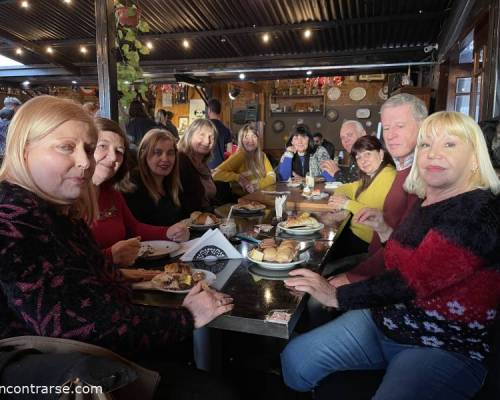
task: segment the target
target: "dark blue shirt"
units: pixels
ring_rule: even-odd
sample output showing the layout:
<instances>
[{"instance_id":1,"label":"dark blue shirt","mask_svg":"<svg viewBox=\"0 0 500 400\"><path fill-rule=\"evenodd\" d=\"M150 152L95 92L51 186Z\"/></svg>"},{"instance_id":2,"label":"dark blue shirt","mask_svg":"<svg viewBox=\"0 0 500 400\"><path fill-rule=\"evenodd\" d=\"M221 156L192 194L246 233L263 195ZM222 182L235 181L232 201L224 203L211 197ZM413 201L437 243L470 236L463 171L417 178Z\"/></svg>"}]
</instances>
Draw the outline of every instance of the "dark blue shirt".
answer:
<instances>
[{"instance_id":1,"label":"dark blue shirt","mask_svg":"<svg viewBox=\"0 0 500 400\"><path fill-rule=\"evenodd\" d=\"M226 144L231 142L232 137L231 132L220 120L216 119L211 119L211 121L215 126L217 130L217 138L216 142L212 151L212 157L208 160L208 165L211 170L215 168L224 161L224 155Z\"/></svg>"}]
</instances>

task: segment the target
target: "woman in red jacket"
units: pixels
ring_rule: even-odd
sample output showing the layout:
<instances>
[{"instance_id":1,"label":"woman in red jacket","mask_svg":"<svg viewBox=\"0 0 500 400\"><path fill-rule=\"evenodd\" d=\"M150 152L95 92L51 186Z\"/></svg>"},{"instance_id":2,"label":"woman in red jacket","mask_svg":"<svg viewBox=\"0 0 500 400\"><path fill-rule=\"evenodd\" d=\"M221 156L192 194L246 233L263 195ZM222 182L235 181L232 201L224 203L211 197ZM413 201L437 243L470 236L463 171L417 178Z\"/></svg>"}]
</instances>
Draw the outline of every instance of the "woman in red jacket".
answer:
<instances>
[{"instance_id":1,"label":"woman in red jacket","mask_svg":"<svg viewBox=\"0 0 500 400\"><path fill-rule=\"evenodd\" d=\"M128 142L126 136L118 124L113 121L103 118L96 118L96 123L99 133L98 141L94 154L96 166L92 181L97 191L99 209L98 216L91 227L97 242L103 250L107 258L115 264L122 265L129 265L133 264L138 255L141 239L148 240L157 240L166 239L181 242L189 239L189 231L186 225L180 222L169 227L154 226L141 223L135 218L127 206L122 194L112 187L123 178L128 171L127 156Z\"/></svg>"}]
</instances>

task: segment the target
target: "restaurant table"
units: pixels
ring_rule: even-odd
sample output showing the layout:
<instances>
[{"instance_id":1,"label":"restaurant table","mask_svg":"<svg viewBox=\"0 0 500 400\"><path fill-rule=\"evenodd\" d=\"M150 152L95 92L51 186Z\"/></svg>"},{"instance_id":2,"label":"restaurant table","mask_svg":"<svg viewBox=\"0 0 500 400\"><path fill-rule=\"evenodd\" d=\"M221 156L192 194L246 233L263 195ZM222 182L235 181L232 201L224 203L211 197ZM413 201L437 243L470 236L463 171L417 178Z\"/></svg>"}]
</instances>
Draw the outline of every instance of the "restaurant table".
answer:
<instances>
[{"instance_id":1,"label":"restaurant table","mask_svg":"<svg viewBox=\"0 0 500 400\"><path fill-rule=\"evenodd\" d=\"M328 206L328 197L317 200L308 199L302 195L302 189L299 187L289 187L286 182L279 182L263 189L243 196L243 199L247 200L256 201L271 207L274 207L276 194L272 194L272 192L287 192L286 210L291 211L309 211L328 212L331 210ZM314 189L320 190L321 193L326 193L330 195L333 193L333 189L325 189L325 183L319 182L315 184Z\"/></svg>"},{"instance_id":2,"label":"restaurant table","mask_svg":"<svg viewBox=\"0 0 500 400\"><path fill-rule=\"evenodd\" d=\"M287 271L276 272L263 269L246 259L247 252L256 245L243 241L233 243L244 258L236 260L220 260L213 262L198 261L189 263L195 268L204 269L214 272L218 277L213 287L232 296L234 300L234 309L229 313L216 318L207 326L215 328L288 339L305 305L304 294L292 294L284 285L283 280L287 275ZM319 271L329 251L349 220L348 214L312 213L326 226L319 232L312 235L295 237L300 243L301 249L308 248L309 258L308 262L297 266ZM163 307L181 306L184 295L154 291L143 291L135 290L133 294L133 301L139 304ZM233 214L239 233L252 232L256 224L270 223L274 215L274 209L269 208L255 215L241 215ZM158 260L146 262L137 261L137 267L159 268L175 259L164 258ZM290 315L288 321L275 322L268 320L273 311L282 311ZM215 211L223 217L229 212L230 205L225 205ZM275 236L274 229L265 236Z\"/></svg>"}]
</instances>

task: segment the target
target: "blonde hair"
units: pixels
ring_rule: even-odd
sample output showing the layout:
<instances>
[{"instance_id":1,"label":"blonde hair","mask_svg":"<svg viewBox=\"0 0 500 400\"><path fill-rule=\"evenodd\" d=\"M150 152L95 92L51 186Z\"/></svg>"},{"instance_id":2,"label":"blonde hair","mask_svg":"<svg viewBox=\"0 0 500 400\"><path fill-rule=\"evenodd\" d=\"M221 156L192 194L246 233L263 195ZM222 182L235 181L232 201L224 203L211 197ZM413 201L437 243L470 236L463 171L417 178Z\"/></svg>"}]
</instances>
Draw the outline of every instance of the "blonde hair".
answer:
<instances>
[{"instance_id":1,"label":"blonde hair","mask_svg":"<svg viewBox=\"0 0 500 400\"><path fill-rule=\"evenodd\" d=\"M152 198L157 205L163 194L163 187L159 186L154 178L151 170L148 165L147 160L153 153L154 149L158 142L165 140L172 143L175 153L175 162L170 174L164 178L166 185L170 190L172 199L175 205L181 207L179 196L182 189L180 178L178 158L178 152L176 144L176 139L171 132L163 129L152 129L147 132L140 142L138 150L138 167L140 178Z\"/></svg>"},{"instance_id":2,"label":"blonde hair","mask_svg":"<svg viewBox=\"0 0 500 400\"><path fill-rule=\"evenodd\" d=\"M82 122L88 125L88 132L93 141L97 143L97 130L91 117L85 112L80 104L72 100L45 95L33 98L21 106L10 123L5 150L5 157L0 170L0 181L8 181L16 184L34 193L40 197L63 208L68 206L60 200L43 191L34 181L28 167L25 157L25 152L29 145L43 139L64 123L70 121ZM81 197L70 206L70 215L77 218L85 217L89 223L97 214L97 203L93 186L90 181L87 187L82 193ZM94 161L92 156L91 160L92 166Z\"/></svg>"},{"instance_id":3,"label":"blonde hair","mask_svg":"<svg viewBox=\"0 0 500 400\"><path fill-rule=\"evenodd\" d=\"M180 151L186 154L191 158L195 153L192 147L192 139L194 134L205 127L209 129L213 132L214 138L214 147L217 140L217 130L215 126L209 119L200 118L195 120L189 125L184 134L179 142L179 151ZM208 159L213 155L210 153L203 157L204 162L208 161Z\"/></svg>"},{"instance_id":4,"label":"blonde hair","mask_svg":"<svg viewBox=\"0 0 500 400\"><path fill-rule=\"evenodd\" d=\"M255 126L252 124L245 124L240 130L238 134L238 147L243 153L245 157L245 165L248 170L252 173L252 175L258 178L262 178L266 176L264 161L264 155L261 148L258 133ZM251 152L246 150L243 144L243 138L249 133L254 134L257 138L257 147L255 151Z\"/></svg>"},{"instance_id":5,"label":"blonde hair","mask_svg":"<svg viewBox=\"0 0 500 400\"><path fill-rule=\"evenodd\" d=\"M461 113L455 112L442 111L431 115L423 121L418 133L417 144L415 152L415 160L418 159L419 148L425 137L430 134L436 136L446 133L459 138L472 146L477 162L478 169L471 182L471 186L484 189L488 189L496 195L500 192L500 181L492 165L483 133L475 121L471 118ZM408 193L413 193L423 199L426 195L426 185L419 173L419 171L415 161L403 187Z\"/></svg>"}]
</instances>

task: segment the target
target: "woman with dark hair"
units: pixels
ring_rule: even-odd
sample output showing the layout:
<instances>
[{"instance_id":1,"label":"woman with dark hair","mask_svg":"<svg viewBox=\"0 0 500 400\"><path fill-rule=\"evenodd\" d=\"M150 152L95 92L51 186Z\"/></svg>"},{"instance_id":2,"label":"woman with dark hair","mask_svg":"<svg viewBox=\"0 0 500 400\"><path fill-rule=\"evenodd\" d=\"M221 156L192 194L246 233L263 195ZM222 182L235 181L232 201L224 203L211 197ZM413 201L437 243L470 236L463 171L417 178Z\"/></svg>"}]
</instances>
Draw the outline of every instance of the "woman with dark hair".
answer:
<instances>
[{"instance_id":1,"label":"woman with dark hair","mask_svg":"<svg viewBox=\"0 0 500 400\"><path fill-rule=\"evenodd\" d=\"M324 147L315 145L311 134L307 128L303 126L298 126L292 133L288 143L292 143L287 148L280 161L278 168L279 176L281 181L285 181L291 178L297 181L302 180L308 173L315 177L323 175L320 166L321 161L330 159L327 151Z\"/></svg>"},{"instance_id":2,"label":"woman with dark hair","mask_svg":"<svg viewBox=\"0 0 500 400\"><path fill-rule=\"evenodd\" d=\"M147 131L156 127L156 123L148 117L143 105L140 101L134 100L130 103L129 110L129 120L126 126L126 131L128 136L130 137L134 144L138 144Z\"/></svg>"},{"instance_id":3,"label":"woman with dark hair","mask_svg":"<svg viewBox=\"0 0 500 400\"><path fill-rule=\"evenodd\" d=\"M166 239L180 242L185 241L189 238L189 232L185 224L179 223L169 226L156 226L144 224L137 221L127 206L120 192L114 189L114 185L122 179L128 171L127 158L127 152L128 144L127 137L116 122L103 118L97 118L95 122L99 132L97 144L94 154L96 165L92 180L98 195L99 215L91 227L97 242L100 246L108 260L118 265L130 265L134 263L138 255L141 238L145 240L155 240Z\"/></svg>"},{"instance_id":4,"label":"woman with dark hair","mask_svg":"<svg viewBox=\"0 0 500 400\"><path fill-rule=\"evenodd\" d=\"M161 129L151 129L141 141L138 150L138 166L131 179L134 187L129 193L123 194L131 211L138 220L151 225L168 226L180 221L185 215L181 200L182 187L180 181L178 154L175 138L171 132Z\"/></svg>"},{"instance_id":5,"label":"woman with dark hair","mask_svg":"<svg viewBox=\"0 0 500 400\"><path fill-rule=\"evenodd\" d=\"M179 140L179 136L177 127L173 124L172 119L174 115L173 111L168 111L163 109L159 109L157 113L157 123L160 125L158 126L164 128L167 130L171 133L172 133L176 140Z\"/></svg>"},{"instance_id":6,"label":"woman with dark hair","mask_svg":"<svg viewBox=\"0 0 500 400\"><path fill-rule=\"evenodd\" d=\"M329 199L329 205L333 211L347 210L354 214L366 207L382 210L385 199L396 176L396 171L391 157L383 148L381 143L375 136L362 136L352 145L351 156L356 162L360 172L360 179L354 182L340 186ZM366 226L351 221L349 230L342 233L343 246L340 250L344 256L366 252L373 235L373 230Z\"/></svg>"}]
</instances>

